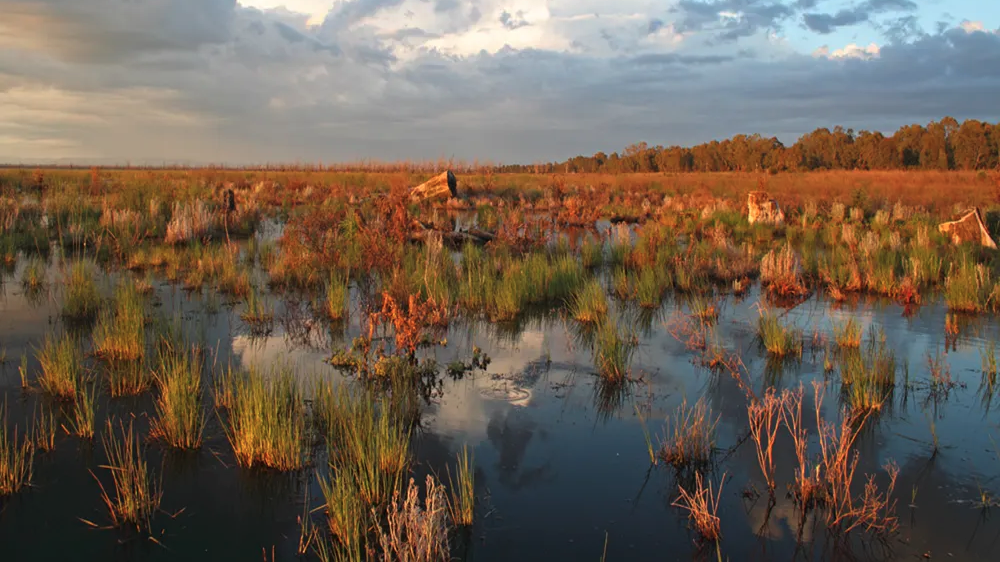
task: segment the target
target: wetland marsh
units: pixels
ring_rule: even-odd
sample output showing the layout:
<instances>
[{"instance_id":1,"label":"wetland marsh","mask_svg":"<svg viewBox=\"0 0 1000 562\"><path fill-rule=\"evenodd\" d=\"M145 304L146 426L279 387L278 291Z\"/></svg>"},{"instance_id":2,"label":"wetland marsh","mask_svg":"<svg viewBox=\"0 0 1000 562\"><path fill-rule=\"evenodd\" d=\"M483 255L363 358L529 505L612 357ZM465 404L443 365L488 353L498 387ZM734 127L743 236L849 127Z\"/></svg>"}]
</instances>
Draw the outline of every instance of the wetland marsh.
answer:
<instances>
[{"instance_id":1,"label":"wetland marsh","mask_svg":"<svg viewBox=\"0 0 1000 562\"><path fill-rule=\"evenodd\" d=\"M917 189L899 189L900 173L801 174L802 183L830 182L824 192L794 191L797 175L460 175L460 197L437 203L410 201L406 191L429 174L146 170L2 170L0 174L0 350L4 432L0 441L0 543L4 560L120 559L410 560L911 559L993 560L999 554L1000 462L997 374L1000 261L995 250L952 243L936 225L967 206L981 206L992 235L997 235L990 179L959 173L912 173ZM783 205L784 224L748 224L745 195L763 186ZM232 190L236 208L226 213L224 194ZM937 199L929 195L942 185L955 187Z\"/></svg>"}]
</instances>

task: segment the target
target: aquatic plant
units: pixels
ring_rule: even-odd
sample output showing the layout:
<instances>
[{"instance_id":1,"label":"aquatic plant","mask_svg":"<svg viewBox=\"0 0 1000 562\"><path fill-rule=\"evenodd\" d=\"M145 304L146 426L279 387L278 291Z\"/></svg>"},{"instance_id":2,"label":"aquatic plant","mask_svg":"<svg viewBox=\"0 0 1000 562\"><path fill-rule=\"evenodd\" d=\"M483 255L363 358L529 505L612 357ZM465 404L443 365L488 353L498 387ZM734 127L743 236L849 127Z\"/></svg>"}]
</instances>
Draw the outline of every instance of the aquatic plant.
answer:
<instances>
[{"instance_id":1,"label":"aquatic plant","mask_svg":"<svg viewBox=\"0 0 1000 562\"><path fill-rule=\"evenodd\" d=\"M132 280L126 279L116 287L113 308L105 309L100 315L94 331L94 351L96 355L112 362L125 361L138 361L145 356L145 313L143 300Z\"/></svg>"},{"instance_id":2,"label":"aquatic plant","mask_svg":"<svg viewBox=\"0 0 1000 562\"><path fill-rule=\"evenodd\" d=\"M114 525L118 527L132 526L138 531L150 532L152 519L159 509L162 498L162 482L156 480L149 468L141 450L138 435L134 430L131 420L127 428L123 422L119 422L120 431L116 430L111 419L107 419L102 441L107 458L107 464L101 466L111 473L114 494L112 496L96 476L92 474L101 487L101 496Z\"/></svg>"},{"instance_id":3,"label":"aquatic plant","mask_svg":"<svg viewBox=\"0 0 1000 562\"><path fill-rule=\"evenodd\" d=\"M691 467L704 467L710 462L715 443L715 432L720 416L713 418L704 399L700 399L693 407L689 407L685 399L675 410L672 416L668 417L664 436L660 445L659 457L665 462L678 469L685 469Z\"/></svg>"},{"instance_id":4,"label":"aquatic plant","mask_svg":"<svg viewBox=\"0 0 1000 562\"><path fill-rule=\"evenodd\" d=\"M96 283L93 268L83 261L77 261L71 266L69 276L66 282L66 288L63 307L63 315L70 320L79 322L91 320L96 316L101 306L101 298Z\"/></svg>"},{"instance_id":5,"label":"aquatic plant","mask_svg":"<svg viewBox=\"0 0 1000 562\"><path fill-rule=\"evenodd\" d=\"M304 467L307 444L305 409L300 390L291 371L281 369L266 378L262 373L252 370L244 377L237 379L233 395L233 402L224 421L224 428L239 465L248 468L260 466L281 471L293 471Z\"/></svg>"},{"instance_id":6,"label":"aquatic plant","mask_svg":"<svg viewBox=\"0 0 1000 562\"><path fill-rule=\"evenodd\" d=\"M21 284L25 291L29 293L37 293L45 286L45 262L37 258L32 258L22 272Z\"/></svg>"},{"instance_id":7,"label":"aquatic plant","mask_svg":"<svg viewBox=\"0 0 1000 562\"><path fill-rule=\"evenodd\" d=\"M789 243L777 251L772 250L762 258L760 270L761 281L768 291L780 297L793 297L806 295L809 291L805 284L801 274L801 262Z\"/></svg>"},{"instance_id":8,"label":"aquatic plant","mask_svg":"<svg viewBox=\"0 0 1000 562\"><path fill-rule=\"evenodd\" d=\"M202 408L201 367L187 351L178 350L161 354L160 366L156 374L159 392L155 408L157 416L151 426L151 437L162 440L172 447L180 449L198 449L201 445L205 422L205 418Z\"/></svg>"},{"instance_id":9,"label":"aquatic plant","mask_svg":"<svg viewBox=\"0 0 1000 562\"><path fill-rule=\"evenodd\" d=\"M575 295L570 306L573 317L578 321L585 323L596 323L605 318L608 312L608 303L603 286L597 279L591 279L582 286Z\"/></svg>"},{"instance_id":10,"label":"aquatic plant","mask_svg":"<svg viewBox=\"0 0 1000 562\"><path fill-rule=\"evenodd\" d=\"M637 344L636 337L632 334L624 331L615 321L606 318L597 324L594 336L594 362L599 375L606 380L615 381L624 381L627 377L631 360Z\"/></svg>"},{"instance_id":11,"label":"aquatic plant","mask_svg":"<svg viewBox=\"0 0 1000 562\"><path fill-rule=\"evenodd\" d=\"M769 354L779 358L796 355L801 355L803 347L802 336L800 331L785 326L775 313L769 310L761 308L758 320L757 334L760 341Z\"/></svg>"},{"instance_id":12,"label":"aquatic plant","mask_svg":"<svg viewBox=\"0 0 1000 562\"><path fill-rule=\"evenodd\" d=\"M172 209L171 218L166 227L166 233L164 241L168 244L186 243L205 236L213 224L213 217L202 200L194 200L196 201L183 203L175 202Z\"/></svg>"},{"instance_id":13,"label":"aquatic plant","mask_svg":"<svg viewBox=\"0 0 1000 562\"><path fill-rule=\"evenodd\" d=\"M347 280L339 277L332 274L326 288L326 297L323 303L323 309L328 319L332 321L340 321L347 317L348 311L348 287Z\"/></svg>"},{"instance_id":14,"label":"aquatic plant","mask_svg":"<svg viewBox=\"0 0 1000 562\"><path fill-rule=\"evenodd\" d=\"M674 501L673 505L687 511L691 525L701 538L705 541L718 543L721 537L721 521L717 514L721 497L722 489L725 479L724 475L717 491L713 491L713 486L710 481L705 487L701 472L695 472L695 485L692 491L688 492L683 486L679 486L680 496Z\"/></svg>"},{"instance_id":15,"label":"aquatic plant","mask_svg":"<svg viewBox=\"0 0 1000 562\"><path fill-rule=\"evenodd\" d=\"M960 259L953 261L945 282L945 301L950 311L958 312L979 313L986 310L994 286L990 268L983 264L977 264L970 256L965 256Z\"/></svg>"},{"instance_id":16,"label":"aquatic plant","mask_svg":"<svg viewBox=\"0 0 1000 562\"><path fill-rule=\"evenodd\" d=\"M473 525L474 516L475 498L474 472L475 468L474 457L470 455L468 446L464 445L461 453L456 455L457 463L455 477L453 478L449 466L448 473L450 492L449 496L448 507L453 524L460 527Z\"/></svg>"},{"instance_id":17,"label":"aquatic plant","mask_svg":"<svg viewBox=\"0 0 1000 562\"><path fill-rule=\"evenodd\" d=\"M84 375L83 368L83 354L78 341L68 334L64 333L60 336L46 335L42 348L36 351L36 356L41 365L42 372L38 379L39 384L43 391L55 397L65 400L71 400L75 398Z\"/></svg>"},{"instance_id":18,"label":"aquatic plant","mask_svg":"<svg viewBox=\"0 0 1000 562\"><path fill-rule=\"evenodd\" d=\"M339 473L330 480L320 477L319 483L325 502L328 527L331 533L338 541L338 545L329 545L321 541L317 549L321 560L363 560L366 536L371 523L371 512L361 499L356 480L349 473Z\"/></svg>"},{"instance_id":19,"label":"aquatic plant","mask_svg":"<svg viewBox=\"0 0 1000 562\"><path fill-rule=\"evenodd\" d=\"M775 481L774 448L778 431L781 425L786 399L786 395L777 396L773 387L770 387L761 399L751 401L748 405L748 416L750 432L750 436L754 443L758 462L767 485L769 493L773 496L775 488Z\"/></svg>"},{"instance_id":20,"label":"aquatic plant","mask_svg":"<svg viewBox=\"0 0 1000 562\"><path fill-rule=\"evenodd\" d=\"M0 498L15 494L23 488L30 485L33 475L34 457L35 451L29 439L19 440L19 432L15 426L12 431L8 426L6 402L0 406Z\"/></svg>"},{"instance_id":21,"label":"aquatic plant","mask_svg":"<svg viewBox=\"0 0 1000 562\"><path fill-rule=\"evenodd\" d=\"M258 292L258 288L253 288L247 296L245 301L246 307L244 311L240 316L243 321L255 329L265 329L273 323L274 317L273 311L269 303L265 301Z\"/></svg>"},{"instance_id":22,"label":"aquatic plant","mask_svg":"<svg viewBox=\"0 0 1000 562\"><path fill-rule=\"evenodd\" d=\"M106 372L107 384L110 396L114 398L129 396L137 396L144 393L150 389L154 382L154 375L152 371L143 360L134 360L132 361L118 361L108 364Z\"/></svg>"},{"instance_id":23,"label":"aquatic plant","mask_svg":"<svg viewBox=\"0 0 1000 562\"><path fill-rule=\"evenodd\" d=\"M895 353L886 344L884 332L877 332L873 329L866 345L863 349L844 352L840 358L840 369L842 382L848 403L856 414L863 414L881 409L895 387L896 367Z\"/></svg>"},{"instance_id":24,"label":"aquatic plant","mask_svg":"<svg viewBox=\"0 0 1000 562\"><path fill-rule=\"evenodd\" d=\"M51 409L43 406L40 410L35 418L31 437L31 441L37 450L47 452L55 449L55 440L58 426L55 412Z\"/></svg>"},{"instance_id":25,"label":"aquatic plant","mask_svg":"<svg viewBox=\"0 0 1000 562\"><path fill-rule=\"evenodd\" d=\"M852 316L843 322L835 321L833 323L834 340L840 348L853 349L859 348L861 344L863 334L863 330L859 321Z\"/></svg>"},{"instance_id":26,"label":"aquatic plant","mask_svg":"<svg viewBox=\"0 0 1000 562\"><path fill-rule=\"evenodd\" d=\"M395 491L387 511L385 528L378 529L378 540L384 560L394 560L416 562L441 562L449 560L447 497L443 487L429 474L426 480L424 502L420 501L419 489L411 477L404 499L401 503L399 489Z\"/></svg>"},{"instance_id":27,"label":"aquatic plant","mask_svg":"<svg viewBox=\"0 0 1000 562\"><path fill-rule=\"evenodd\" d=\"M97 391L93 385L81 384L76 394L73 404L72 414L69 420L70 427L66 428L67 432L75 435L80 438L89 440L93 438L95 434Z\"/></svg>"}]
</instances>

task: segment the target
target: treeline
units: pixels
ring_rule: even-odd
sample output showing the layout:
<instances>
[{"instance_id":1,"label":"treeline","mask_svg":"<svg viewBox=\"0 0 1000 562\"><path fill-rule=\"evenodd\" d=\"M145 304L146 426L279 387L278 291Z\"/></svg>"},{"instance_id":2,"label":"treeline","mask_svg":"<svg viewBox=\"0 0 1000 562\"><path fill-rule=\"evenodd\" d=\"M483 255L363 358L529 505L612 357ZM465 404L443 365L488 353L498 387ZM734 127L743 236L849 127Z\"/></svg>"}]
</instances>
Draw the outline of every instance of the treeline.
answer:
<instances>
[{"instance_id":1,"label":"treeline","mask_svg":"<svg viewBox=\"0 0 1000 562\"><path fill-rule=\"evenodd\" d=\"M840 170L979 170L994 169L1000 166L1000 125L969 119L960 124L953 118L947 117L938 122L933 122L926 126L914 125L903 127L889 137L877 132L862 131L858 133L838 126L832 130L821 128L803 136L792 146L786 147L776 138L766 138L759 135L738 135L722 141L714 141L692 147L650 147L644 142L628 146L621 154L615 152L609 155L601 152L591 156L579 156L563 162L522 166L500 166L498 172L547 172L623 173L642 172L726 172Z\"/></svg>"}]
</instances>

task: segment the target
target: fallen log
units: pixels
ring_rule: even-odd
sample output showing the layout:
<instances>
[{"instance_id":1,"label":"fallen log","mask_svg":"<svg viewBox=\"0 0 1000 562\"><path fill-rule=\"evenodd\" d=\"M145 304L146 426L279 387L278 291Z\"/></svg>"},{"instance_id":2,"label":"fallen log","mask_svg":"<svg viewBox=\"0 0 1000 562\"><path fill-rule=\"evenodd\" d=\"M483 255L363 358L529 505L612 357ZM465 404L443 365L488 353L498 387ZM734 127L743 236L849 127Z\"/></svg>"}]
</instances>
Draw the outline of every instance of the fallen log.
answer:
<instances>
[{"instance_id":1,"label":"fallen log","mask_svg":"<svg viewBox=\"0 0 1000 562\"><path fill-rule=\"evenodd\" d=\"M750 192L748 199L748 220L750 224L761 223L776 225L784 224L785 217L777 202L771 198L767 192L761 191Z\"/></svg>"},{"instance_id":2,"label":"fallen log","mask_svg":"<svg viewBox=\"0 0 1000 562\"><path fill-rule=\"evenodd\" d=\"M954 220L940 224L938 228L941 233L949 236L954 244L971 243L997 250L997 245L990 234L985 224L980 209L977 207L966 210Z\"/></svg>"},{"instance_id":3,"label":"fallen log","mask_svg":"<svg viewBox=\"0 0 1000 562\"><path fill-rule=\"evenodd\" d=\"M422 184L411 189L410 194L411 201L418 202L430 200L444 200L457 197L457 179L453 173L449 170L433 178Z\"/></svg>"}]
</instances>

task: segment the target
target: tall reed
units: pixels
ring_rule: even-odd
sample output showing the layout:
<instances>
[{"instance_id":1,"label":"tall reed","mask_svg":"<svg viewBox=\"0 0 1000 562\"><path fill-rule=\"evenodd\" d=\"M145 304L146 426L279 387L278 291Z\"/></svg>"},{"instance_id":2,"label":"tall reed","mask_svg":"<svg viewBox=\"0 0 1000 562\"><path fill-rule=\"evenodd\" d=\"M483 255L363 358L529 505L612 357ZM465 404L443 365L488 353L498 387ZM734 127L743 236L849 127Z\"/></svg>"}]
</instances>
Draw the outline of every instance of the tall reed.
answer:
<instances>
[{"instance_id":1,"label":"tall reed","mask_svg":"<svg viewBox=\"0 0 1000 562\"><path fill-rule=\"evenodd\" d=\"M232 404L224 423L226 434L232 446L238 463L244 467L262 467L283 471L299 470L305 465L307 445L305 410L300 390L291 370L272 370L269 377L252 369L245 378L237 380Z\"/></svg>"},{"instance_id":2,"label":"tall reed","mask_svg":"<svg viewBox=\"0 0 1000 562\"><path fill-rule=\"evenodd\" d=\"M155 406L157 416L152 425L151 436L162 440L174 448L183 449L196 449L201 446L205 422L202 406L201 367L187 351L164 352L160 359L160 366L156 374L156 378L160 392Z\"/></svg>"},{"instance_id":3,"label":"tall reed","mask_svg":"<svg viewBox=\"0 0 1000 562\"><path fill-rule=\"evenodd\" d=\"M700 399L693 407L689 407L686 398L667 420L665 437L661 443L659 457L676 468L699 467L705 466L710 462L715 442L714 435L720 417L713 418L704 399Z\"/></svg>"},{"instance_id":4,"label":"tall reed","mask_svg":"<svg viewBox=\"0 0 1000 562\"><path fill-rule=\"evenodd\" d=\"M0 406L0 498L14 494L31 483L33 472L35 450L31 442L26 438L19 441L19 433L16 427L12 430L8 427L6 402Z\"/></svg>"},{"instance_id":5,"label":"tall reed","mask_svg":"<svg viewBox=\"0 0 1000 562\"><path fill-rule=\"evenodd\" d=\"M603 378L610 381L623 381L628 377L629 367L637 344L635 336L624 331L615 321L605 318L596 328L594 344L594 362L599 375Z\"/></svg>"},{"instance_id":6,"label":"tall reed","mask_svg":"<svg viewBox=\"0 0 1000 562\"><path fill-rule=\"evenodd\" d=\"M71 267L69 276L66 282L66 289L63 307L63 315L73 321L85 321L92 320L97 314L101 305L101 299L95 279L96 276L92 266L83 261L76 261Z\"/></svg>"},{"instance_id":7,"label":"tall reed","mask_svg":"<svg viewBox=\"0 0 1000 562\"><path fill-rule=\"evenodd\" d=\"M44 392L63 400L71 400L75 398L84 376L83 365L83 354L78 341L68 334L64 333L61 337L47 334L40 350L36 350L36 356L41 365L42 372L38 379L39 384Z\"/></svg>"},{"instance_id":8,"label":"tall reed","mask_svg":"<svg viewBox=\"0 0 1000 562\"><path fill-rule=\"evenodd\" d=\"M94 350L97 355L109 361L136 361L145 356L145 314L143 301L134 282L127 278L115 288L113 308L105 309L100 315L94 331Z\"/></svg>"},{"instance_id":9,"label":"tall reed","mask_svg":"<svg viewBox=\"0 0 1000 562\"><path fill-rule=\"evenodd\" d=\"M582 286L580 290L576 293L571 304L571 311L574 318L579 321L585 323L596 323L603 319L608 313L608 303L604 288L597 279L591 279Z\"/></svg>"},{"instance_id":10,"label":"tall reed","mask_svg":"<svg viewBox=\"0 0 1000 562\"><path fill-rule=\"evenodd\" d=\"M149 468L131 421L127 427L120 421L118 432L110 418L101 439L108 460L107 464L100 466L110 472L113 484L113 496L94 474L100 486L102 499L115 526L119 527L132 526L138 531L150 531L153 517L159 509L162 498L162 482L156 479Z\"/></svg>"},{"instance_id":11,"label":"tall reed","mask_svg":"<svg viewBox=\"0 0 1000 562\"><path fill-rule=\"evenodd\" d=\"M474 457L470 455L468 446L464 445L461 453L457 454L457 461L456 474L453 479L449 466L448 473L450 492L448 505L452 521L457 526L472 526L474 518L475 492L474 487L474 472L475 468Z\"/></svg>"}]
</instances>

